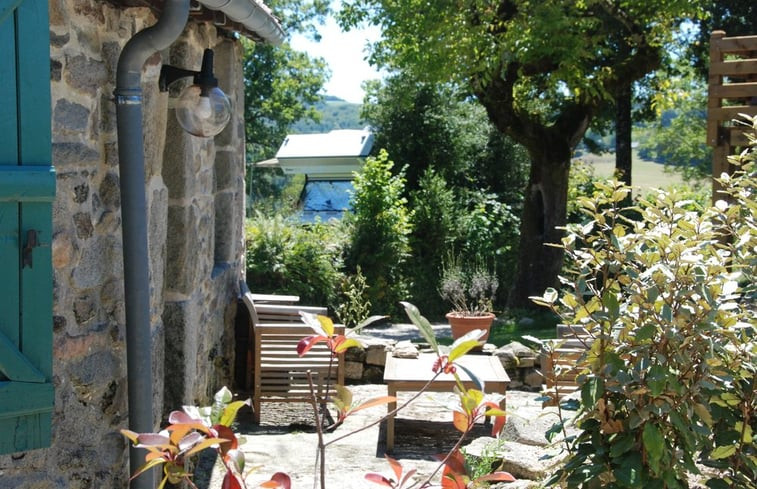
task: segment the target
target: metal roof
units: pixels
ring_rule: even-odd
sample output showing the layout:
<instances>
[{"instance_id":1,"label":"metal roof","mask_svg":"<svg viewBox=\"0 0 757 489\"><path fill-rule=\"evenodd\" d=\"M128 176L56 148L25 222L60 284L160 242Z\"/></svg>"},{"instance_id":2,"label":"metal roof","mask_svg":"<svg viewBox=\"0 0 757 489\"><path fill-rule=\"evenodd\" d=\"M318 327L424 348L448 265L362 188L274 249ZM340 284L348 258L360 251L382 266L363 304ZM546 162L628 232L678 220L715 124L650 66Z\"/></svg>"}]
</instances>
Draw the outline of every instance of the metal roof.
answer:
<instances>
[{"instance_id":1,"label":"metal roof","mask_svg":"<svg viewBox=\"0 0 757 489\"><path fill-rule=\"evenodd\" d=\"M333 130L327 133L305 134L292 134L287 136L278 151L275 158L258 162L256 166L279 166L287 174L307 174L309 179L319 178L328 179L350 179L353 173L361 170L365 159L369 155L372 148L374 139L373 135L368 129L356 130L348 130Z\"/></svg>"}]
</instances>

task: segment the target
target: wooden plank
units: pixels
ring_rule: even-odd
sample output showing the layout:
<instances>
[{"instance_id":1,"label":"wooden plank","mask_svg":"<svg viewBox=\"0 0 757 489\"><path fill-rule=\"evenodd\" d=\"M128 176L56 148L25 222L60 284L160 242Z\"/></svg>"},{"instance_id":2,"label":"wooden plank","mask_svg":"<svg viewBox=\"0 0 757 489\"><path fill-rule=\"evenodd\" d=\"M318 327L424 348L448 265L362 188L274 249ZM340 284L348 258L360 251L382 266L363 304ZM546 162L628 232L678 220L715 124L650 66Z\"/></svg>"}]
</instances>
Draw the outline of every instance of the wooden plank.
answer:
<instances>
[{"instance_id":1,"label":"wooden plank","mask_svg":"<svg viewBox=\"0 0 757 489\"><path fill-rule=\"evenodd\" d=\"M737 119L741 119L740 114L747 114L751 116L757 115L757 106L737 105L738 106L721 107L708 110L708 119L723 122L728 122Z\"/></svg>"},{"instance_id":2,"label":"wooden plank","mask_svg":"<svg viewBox=\"0 0 757 489\"><path fill-rule=\"evenodd\" d=\"M725 53L737 53L757 51L757 36L733 36L729 37L721 37L718 39L712 41L715 46L715 48Z\"/></svg>"},{"instance_id":3,"label":"wooden plank","mask_svg":"<svg viewBox=\"0 0 757 489\"><path fill-rule=\"evenodd\" d=\"M0 170L0 202L53 202L56 188L56 180L54 168L50 167L21 166L1 165Z\"/></svg>"},{"instance_id":4,"label":"wooden plank","mask_svg":"<svg viewBox=\"0 0 757 489\"><path fill-rule=\"evenodd\" d=\"M267 294L248 293L250 298L253 303L264 302L287 303L292 303L299 302L300 298L296 295L289 295Z\"/></svg>"},{"instance_id":5,"label":"wooden plank","mask_svg":"<svg viewBox=\"0 0 757 489\"><path fill-rule=\"evenodd\" d=\"M262 322L264 314L269 314L275 316L283 316L286 318L295 317L299 319L301 312L316 314L326 315L328 311L326 307L293 305L273 304L256 304L255 307L257 313Z\"/></svg>"},{"instance_id":6,"label":"wooden plank","mask_svg":"<svg viewBox=\"0 0 757 489\"><path fill-rule=\"evenodd\" d=\"M0 105L3 109L3 114L0 118L0 164L7 165L18 165L18 152L17 101L16 84L17 80L15 38L15 24L12 17L9 22L0 23L0 64Z\"/></svg>"},{"instance_id":7,"label":"wooden plank","mask_svg":"<svg viewBox=\"0 0 757 489\"><path fill-rule=\"evenodd\" d=\"M750 144L749 138L747 136L748 131L737 127L732 127L730 128L726 128L727 132L727 140L730 146L737 147L737 146L744 147Z\"/></svg>"},{"instance_id":8,"label":"wooden plank","mask_svg":"<svg viewBox=\"0 0 757 489\"><path fill-rule=\"evenodd\" d=\"M745 82L741 83L734 83L710 87L708 96L723 99L744 99L752 97L757 97L757 82Z\"/></svg>"},{"instance_id":9,"label":"wooden plank","mask_svg":"<svg viewBox=\"0 0 757 489\"><path fill-rule=\"evenodd\" d=\"M18 87L19 101L20 159L21 165L38 165L49 166L51 159L51 124L50 63L41 61L50 59L49 36L48 2L44 0L26 0L17 8L17 36L19 49L18 58L18 78L21 82Z\"/></svg>"},{"instance_id":10,"label":"wooden plank","mask_svg":"<svg viewBox=\"0 0 757 489\"><path fill-rule=\"evenodd\" d=\"M0 280L0 333L4 335L14 344L18 344L20 333L20 293L19 289L20 277L20 260L18 228L19 224L18 211L18 204L0 202L0 269L2 273L2 280Z\"/></svg>"},{"instance_id":11,"label":"wooden plank","mask_svg":"<svg viewBox=\"0 0 757 489\"><path fill-rule=\"evenodd\" d=\"M710 75L723 76L744 76L749 74L753 74L757 72L757 59L744 59L740 60L725 60L721 62L713 62L710 66Z\"/></svg>"},{"instance_id":12,"label":"wooden plank","mask_svg":"<svg viewBox=\"0 0 757 489\"><path fill-rule=\"evenodd\" d=\"M51 438L51 419L54 402L53 386L49 383L39 384L29 384L17 382L0 382L0 453L12 453L50 446Z\"/></svg>"},{"instance_id":13,"label":"wooden plank","mask_svg":"<svg viewBox=\"0 0 757 489\"><path fill-rule=\"evenodd\" d=\"M18 166L18 157L17 95L16 85L17 79L16 60L15 10L18 5L17 0L4 4L0 9L0 73L0 105L3 109L3 114L0 118L0 164ZM18 203L1 200L0 205L0 278L0 333L4 334L13 344L17 344L20 335L19 286L20 276L19 229ZM5 190L0 186L0 200ZM0 381L5 377L0 373Z\"/></svg>"},{"instance_id":14,"label":"wooden plank","mask_svg":"<svg viewBox=\"0 0 757 489\"><path fill-rule=\"evenodd\" d=\"M8 380L14 381L34 383L41 383L46 380L46 376L34 364L30 362L26 355L21 353L17 345L0 332L0 370Z\"/></svg>"},{"instance_id":15,"label":"wooden plank","mask_svg":"<svg viewBox=\"0 0 757 489\"><path fill-rule=\"evenodd\" d=\"M9 23L13 23L13 16L14 12L18 6L23 0L5 0L0 6L0 30L4 29L7 27L2 25L7 22ZM0 44L5 47L7 45Z\"/></svg>"}]
</instances>

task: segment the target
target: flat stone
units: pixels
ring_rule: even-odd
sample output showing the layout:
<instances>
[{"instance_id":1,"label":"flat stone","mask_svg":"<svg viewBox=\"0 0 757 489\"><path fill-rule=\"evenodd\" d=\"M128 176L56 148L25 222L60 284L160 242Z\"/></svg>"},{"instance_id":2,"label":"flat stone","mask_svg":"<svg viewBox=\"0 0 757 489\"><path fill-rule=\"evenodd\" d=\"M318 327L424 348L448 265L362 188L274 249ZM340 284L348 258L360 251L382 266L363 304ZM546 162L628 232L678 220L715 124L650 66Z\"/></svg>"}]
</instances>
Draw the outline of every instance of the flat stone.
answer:
<instances>
[{"instance_id":1,"label":"flat stone","mask_svg":"<svg viewBox=\"0 0 757 489\"><path fill-rule=\"evenodd\" d=\"M536 370L532 370L526 374L524 378L524 383L532 388L541 388L544 383L544 378L543 374Z\"/></svg>"},{"instance_id":2,"label":"flat stone","mask_svg":"<svg viewBox=\"0 0 757 489\"><path fill-rule=\"evenodd\" d=\"M418 348L411 341L405 340L397 343L392 354L394 357L401 358L417 358L419 354ZM385 356L384 359L385 362Z\"/></svg>"},{"instance_id":3,"label":"flat stone","mask_svg":"<svg viewBox=\"0 0 757 489\"><path fill-rule=\"evenodd\" d=\"M518 360L518 368L529 368L534 367L534 366L536 362L536 358L534 357L519 357Z\"/></svg>"},{"instance_id":4,"label":"flat stone","mask_svg":"<svg viewBox=\"0 0 757 489\"><path fill-rule=\"evenodd\" d=\"M492 354L498 357L506 369L519 367L522 359L528 358L532 359L529 366L533 366L535 362L536 352L516 341L514 341L509 344L499 348L494 351Z\"/></svg>"},{"instance_id":5,"label":"flat stone","mask_svg":"<svg viewBox=\"0 0 757 489\"><path fill-rule=\"evenodd\" d=\"M494 454L501 461L500 470L508 472L517 479L526 479L532 481L542 480L549 476L556 464L561 459L560 455L561 451L559 447L545 447L522 444L510 441L502 441L498 443L496 439L488 437L481 437L473 441L464 448L467 453L478 457L486 450ZM511 487L508 483L507 487Z\"/></svg>"},{"instance_id":6,"label":"flat stone","mask_svg":"<svg viewBox=\"0 0 757 489\"><path fill-rule=\"evenodd\" d=\"M538 446L544 447L550 444L563 439L562 433L557 433L550 443L546 438L545 433L553 427L559 420L556 407L541 408L541 402L535 401L534 405L524 405L512 408L508 404L508 417L502 435L503 439L525 445ZM569 436L578 432L569 421L575 412L562 410L566 421L566 430Z\"/></svg>"},{"instance_id":7,"label":"flat stone","mask_svg":"<svg viewBox=\"0 0 757 489\"><path fill-rule=\"evenodd\" d=\"M381 366L382 368L385 364L385 362L387 347L386 345L377 345L375 344L370 346L365 349L365 363L369 365Z\"/></svg>"}]
</instances>

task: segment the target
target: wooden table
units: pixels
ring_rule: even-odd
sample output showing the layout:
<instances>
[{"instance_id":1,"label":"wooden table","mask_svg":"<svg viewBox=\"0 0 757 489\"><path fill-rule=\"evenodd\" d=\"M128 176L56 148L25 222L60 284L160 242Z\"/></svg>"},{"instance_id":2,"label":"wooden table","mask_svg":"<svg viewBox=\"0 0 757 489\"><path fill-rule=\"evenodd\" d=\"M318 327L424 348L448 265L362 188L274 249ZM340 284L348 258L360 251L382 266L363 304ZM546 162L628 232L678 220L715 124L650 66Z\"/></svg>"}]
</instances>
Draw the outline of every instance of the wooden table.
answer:
<instances>
[{"instance_id":1,"label":"wooden table","mask_svg":"<svg viewBox=\"0 0 757 489\"><path fill-rule=\"evenodd\" d=\"M437 358L437 354L420 354L418 358L395 358L391 353L387 353L384 375L384 381L387 385L388 395L396 397L398 391L420 391L434 375L432 368L434 362ZM510 380L498 357L488 355L468 354L456 362L471 370L485 385L486 393L498 393L503 395L500 405L504 411L506 404L506 390ZM441 374L426 390L438 392L452 392L456 383L452 374ZM387 417L386 428L386 452L392 452L394 445L395 415ZM462 368L456 370L466 388L476 387ZM396 409L396 402L388 403L389 414Z\"/></svg>"}]
</instances>

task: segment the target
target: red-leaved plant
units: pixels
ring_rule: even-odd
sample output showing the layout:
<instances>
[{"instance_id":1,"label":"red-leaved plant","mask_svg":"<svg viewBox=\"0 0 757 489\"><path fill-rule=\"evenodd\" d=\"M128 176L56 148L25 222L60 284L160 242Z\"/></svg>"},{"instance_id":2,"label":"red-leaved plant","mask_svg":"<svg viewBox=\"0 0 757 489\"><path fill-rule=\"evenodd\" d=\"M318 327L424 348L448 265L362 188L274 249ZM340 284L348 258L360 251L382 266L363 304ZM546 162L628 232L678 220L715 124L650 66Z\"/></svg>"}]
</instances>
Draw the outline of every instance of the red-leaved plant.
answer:
<instances>
[{"instance_id":1,"label":"red-leaved plant","mask_svg":"<svg viewBox=\"0 0 757 489\"><path fill-rule=\"evenodd\" d=\"M250 405L249 401L232 401L232 394L225 386L214 397L214 405L201 408L194 406L184 406L182 411L172 411L168 419L169 425L158 433L137 433L124 429L120 432L137 447L146 449L145 464L132 475L132 479L153 468L163 465L163 477L157 489L163 489L166 483L177 484L183 480L195 489L197 487L192 481L192 474L187 467L190 457L208 448L212 447L216 449L226 469L226 473L222 482L222 489L243 489L247 487L243 475L245 459L243 454L238 448L238 438L231 428L239 409L245 405ZM290 479L286 474L276 473L260 487L275 489L290 489Z\"/></svg>"}]
</instances>

